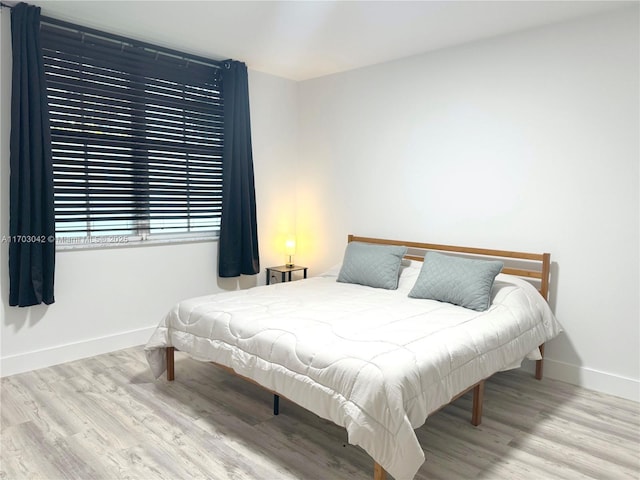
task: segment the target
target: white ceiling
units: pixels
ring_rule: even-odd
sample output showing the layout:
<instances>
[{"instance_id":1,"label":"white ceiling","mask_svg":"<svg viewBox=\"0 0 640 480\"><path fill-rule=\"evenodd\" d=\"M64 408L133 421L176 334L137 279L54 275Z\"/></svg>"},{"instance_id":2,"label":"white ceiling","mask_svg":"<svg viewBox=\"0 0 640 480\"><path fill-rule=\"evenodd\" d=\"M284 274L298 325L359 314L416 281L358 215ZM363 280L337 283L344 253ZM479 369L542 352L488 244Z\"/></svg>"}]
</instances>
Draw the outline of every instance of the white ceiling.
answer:
<instances>
[{"instance_id":1,"label":"white ceiling","mask_svg":"<svg viewBox=\"0 0 640 480\"><path fill-rule=\"evenodd\" d=\"M42 14L198 55L216 59L232 58L243 61L252 69L295 80L303 80L397 59L472 41L632 5L639 2L597 1L291 1L26 1L42 6Z\"/></svg>"}]
</instances>

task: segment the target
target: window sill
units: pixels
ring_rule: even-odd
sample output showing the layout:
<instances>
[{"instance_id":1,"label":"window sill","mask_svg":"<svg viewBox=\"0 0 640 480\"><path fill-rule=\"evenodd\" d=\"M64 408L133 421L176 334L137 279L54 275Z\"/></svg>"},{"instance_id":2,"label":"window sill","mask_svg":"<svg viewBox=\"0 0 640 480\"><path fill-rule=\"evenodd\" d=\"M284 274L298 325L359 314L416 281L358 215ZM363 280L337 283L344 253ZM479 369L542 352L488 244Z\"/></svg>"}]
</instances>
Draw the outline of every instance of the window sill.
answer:
<instances>
[{"instance_id":1,"label":"window sill","mask_svg":"<svg viewBox=\"0 0 640 480\"><path fill-rule=\"evenodd\" d=\"M160 237L143 239L139 237L120 237L116 236L110 237L72 238L58 238L56 241L56 252L82 250L114 249L123 248L135 248L153 246L210 242L217 241L219 237L217 233L214 234L190 237L174 237L164 238Z\"/></svg>"}]
</instances>

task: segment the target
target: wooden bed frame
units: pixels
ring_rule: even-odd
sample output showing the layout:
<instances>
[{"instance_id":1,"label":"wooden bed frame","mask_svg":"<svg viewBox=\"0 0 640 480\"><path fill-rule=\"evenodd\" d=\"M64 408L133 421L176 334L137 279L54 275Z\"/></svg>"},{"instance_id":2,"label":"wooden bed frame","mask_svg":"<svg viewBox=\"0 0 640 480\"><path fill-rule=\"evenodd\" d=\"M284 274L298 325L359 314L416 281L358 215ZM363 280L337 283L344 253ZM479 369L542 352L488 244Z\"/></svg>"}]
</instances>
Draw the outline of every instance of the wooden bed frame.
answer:
<instances>
[{"instance_id":1,"label":"wooden bed frame","mask_svg":"<svg viewBox=\"0 0 640 480\"><path fill-rule=\"evenodd\" d=\"M544 253L540 254L479 248L382 239L348 235L348 242L356 241L374 244L404 246L408 247L408 251L404 258L411 260L423 261L425 254L429 251L444 252L460 256L492 260L500 259L505 263L502 273L518 276L537 284L538 291L548 302L550 271L550 253ZM481 423L485 379L457 394L451 401L452 402L469 392L473 391L471 424L477 427ZM166 347L167 380L172 382L175 378L175 347ZM388 475L381 465L374 461L373 480L386 480ZM266 388L253 380L236 373L232 368L211 362L228 372L260 387ZM543 359L536 360L535 378L541 381L543 374ZM274 394L274 414L278 414L280 395L276 392L266 389ZM544 357L544 344L539 346L540 353Z\"/></svg>"}]
</instances>

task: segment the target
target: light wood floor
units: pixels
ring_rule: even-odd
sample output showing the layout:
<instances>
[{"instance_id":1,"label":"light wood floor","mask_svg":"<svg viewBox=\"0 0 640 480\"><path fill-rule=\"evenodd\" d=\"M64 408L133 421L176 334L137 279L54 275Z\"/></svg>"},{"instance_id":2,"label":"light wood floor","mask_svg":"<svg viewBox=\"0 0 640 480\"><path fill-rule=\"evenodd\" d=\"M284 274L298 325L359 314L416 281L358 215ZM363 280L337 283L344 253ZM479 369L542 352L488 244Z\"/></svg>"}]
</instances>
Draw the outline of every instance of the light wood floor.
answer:
<instances>
[{"instance_id":1,"label":"light wood floor","mask_svg":"<svg viewBox=\"0 0 640 480\"><path fill-rule=\"evenodd\" d=\"M273 416L269 394L208 364L200 363L176 353L176 381L152 380L141 346L1 379L1 422L0 479L234 479L319 479L372 479L372 460L360 448L346 444L346 431L282 399L280 416ZM486 385L483 424L474 428L469 422L472 399L466 396L434 415L416 432L428 458L416 478L433 480L478 479L638 479L640 475L640 404L546 379L539 383L525 372L515 371L496 375Z\"/></svg>"}]
</instances>

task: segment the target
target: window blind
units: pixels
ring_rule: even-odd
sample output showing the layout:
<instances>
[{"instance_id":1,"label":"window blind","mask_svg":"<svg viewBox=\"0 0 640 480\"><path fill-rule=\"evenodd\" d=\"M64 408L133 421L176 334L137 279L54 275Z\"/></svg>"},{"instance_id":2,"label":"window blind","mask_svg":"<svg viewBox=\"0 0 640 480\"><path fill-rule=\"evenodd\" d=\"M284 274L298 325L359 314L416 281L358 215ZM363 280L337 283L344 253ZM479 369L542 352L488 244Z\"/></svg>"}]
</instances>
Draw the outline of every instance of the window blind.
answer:
<instances>
[{"instance_id":1,"label":"window blind","mask_svg":"<svg viewBox=\"0 0 640 480\"><path fill-rule=\"evenodd\" d=\"M153 49L91 30L74 29L42 22L41 37L47 86L52 140L56 228L57 236L129 235L217 231L220 225L222 186L223 111L220 68L213 61L209 64Z\"/></svg>"}]
</instances>

